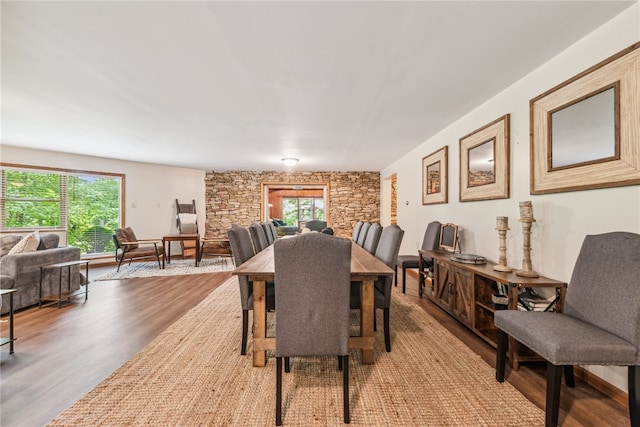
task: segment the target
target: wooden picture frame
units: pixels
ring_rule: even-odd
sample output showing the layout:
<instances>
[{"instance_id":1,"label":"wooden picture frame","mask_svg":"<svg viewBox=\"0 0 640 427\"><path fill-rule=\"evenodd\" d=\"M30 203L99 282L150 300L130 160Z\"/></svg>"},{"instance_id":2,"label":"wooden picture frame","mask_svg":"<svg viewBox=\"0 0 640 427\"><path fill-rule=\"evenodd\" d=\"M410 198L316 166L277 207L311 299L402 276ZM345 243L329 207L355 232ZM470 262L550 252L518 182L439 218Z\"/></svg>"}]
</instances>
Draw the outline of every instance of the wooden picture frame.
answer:
<instances>
[{"instance_id":1,"label":"wooden picture frame","mask_svg":"<svg viewBox=\"0 0 640 427\"><path fill-rule=\"evenodd\" d=\"M640 43L636 43L538 96L530 101L530 194L544 194L640 184L640 132L637 124L640 113Z\"/></svg>"},{"instance_id":2,"label":"wooden picture frame","mask_svg":"<svg viewBox=\"0 0 640 427\"><path fill-rule=\"evenodd\" d=\"M426 156L422 160L422 205L448 203L448 146L444 146L438 150Z\"/></svg>"},{"instance_id":3,"label":"wooden picture frame","mask_svg":"<svg viewBox=\"0 0 640 427\"><path fill-rule=\"evenodd\" d=\"M510 198L510 115L507 114L460 139L460 194L458 199L462 202Z\"/></svg>"}]
</instances>

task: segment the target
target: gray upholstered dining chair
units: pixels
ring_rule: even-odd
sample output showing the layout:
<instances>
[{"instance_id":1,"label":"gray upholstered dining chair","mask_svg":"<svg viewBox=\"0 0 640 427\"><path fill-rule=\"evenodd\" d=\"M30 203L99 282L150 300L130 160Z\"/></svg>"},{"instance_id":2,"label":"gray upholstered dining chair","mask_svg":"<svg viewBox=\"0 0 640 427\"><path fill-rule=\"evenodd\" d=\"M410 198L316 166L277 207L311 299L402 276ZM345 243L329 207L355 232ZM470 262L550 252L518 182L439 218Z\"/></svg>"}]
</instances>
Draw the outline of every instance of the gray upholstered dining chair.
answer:
<instances>
[{"instance_id":1,"label":"gray upholstered dining chair","mask_svg":"<svg viewBox=\"0 0 640 427\"><path fill-rule=\"evenodd\" d=\"M533 350L547 361L546 426L557 426L560 400L561 378L564 369L566 385L573 387L573 365L615 365L628 367L629 408L631 425L640 427L640 354L638 350L640 346L640 234L626 232L613 232L586 236L574 267L567 291L562 314L547 312L525 312L517 310L502 310L495 313L494 321L498 331L498 344L496 366L496 380L504 382L506 357L509 336Z\"/></svg>"},{"instance_id":2,"label":"gray upholstered dining chair","mask_svg":"<svg viewBox=\"0 0 640 427\"><path fill-rule=\"evenodd\" d=\"M404 232L398 225L393 224L383 228L377 248L374 255L392 269L395 264L404 233ZM384 326L385 348L387 352L391 352L390 331L390 313L392 282L392 276L385 276L375 281L374 286L374 308L383 310ZM361 309L360 293L359 288L360 284L352 283L350 300L352 309Z\"/></svg>"},{"instance_id":3,"label":"gray upholstered dining chair","mask_svg":"<svg viewBox=\"0 0 640 427\"><path fill-rule=\"evenodd\" d=\"M352 237L352 241L357 242L358 236L360 232L362 226L364 222L360 220L358 221L357 221L354 227Z\"/></svg>"},{"instance_id":4,"label":"gray upholstered dining chair","mask_svg":"<svg viewBox=\"0 0 640 427\"><path fill-rule=\"evenodd\" d=\"M249 231L240 225L233 224L227 233L236 267L240 265L254 256L255 252L250 237ZM248 312L253 309L253 286L246 276L238 276L242 310L242 330L241 355L245 355L247 342L248 328ZM275 300L273 284L267 283L267 310L275 308Z\"/></svg>"},{"instance_id":5,"label":"gray upholstered dining chair","mask_svg":"<svg viewBox=\"0 0 640 427\"><path fill-rule=\"evenodd\" d=\"M360 229L356 243L360 246L363 247L368 231L371 226L371 222L365 221L362 225Z\"/></svg>"},{"instance_id":6,"label":"gray upholstered dining chair","mask_svg":"<svg viewBox=\"0 0 640 427\"><path fill-rule=\"evenodd\" d=\"M257 222L249 225L249 230L254 247L256 253L261 251L265 249L269 244L265 232L265 230L261 223Z\"/></svg>"},{"instance_id":7,"label":"gray upholstered dining chair","mask_svg":"<svg viewBox=\"0 0 640 427\"><path fill-rule=\"evenodd\" d=\"M402 292L406 293L406 269L420 269L421 273L425 273L424 269L433 269L433 261L430 257L429 259L423 257L421 268L420 255L399 255L396 262L395 269L395 286L398 286L398 267L402 268ZM437 250L440 236L441 223L438 221L432 221L427 226L422 243L421 250ZM424 285L424 274L419 274L419 293L422 297L422 289Z\"/></svg>"},{"instance_id":8,"label":"gray upholstered dining chair","mask_svg":"<svg viewBox=\"0 0 640 427\"><path fill-rule=\"evenodd\" d=\"M284 239L277 241L274 245L275 289L277 294L276 307L277 314L276 327L276 425L282 425L282 358L285 357L285 371L290 372L289 358L299 356L339 356L338 368L343 370L343 400L344 422L349 424L349 312L351 240L320 233L307 233L292 239Z\"/></svg>"},{"instance_id":9,"label":"gray upholstered dining chair","mask_svg":"<svg viewBox=\"0 0 640 427\"><path fill-rule=\"evenodd\" d=\"M272 222L268 221L269 222L262 222L261 224L264 230L268 245L270 245L274 243L277 238L277 231L274 224Z\"/></svg>"},{"instance_id":10,"label":"gray upholstered dining chair","mask_svg":"<svg viewBox=\"0 0 640 427\"><path fill-rule=\"evenodd\" d=\"M362 247L366 250L372 254L375 254L379 241L382 231L382 226L378 223L372 223L367 233L364 243Z\"/></svg>"}]
</instances>

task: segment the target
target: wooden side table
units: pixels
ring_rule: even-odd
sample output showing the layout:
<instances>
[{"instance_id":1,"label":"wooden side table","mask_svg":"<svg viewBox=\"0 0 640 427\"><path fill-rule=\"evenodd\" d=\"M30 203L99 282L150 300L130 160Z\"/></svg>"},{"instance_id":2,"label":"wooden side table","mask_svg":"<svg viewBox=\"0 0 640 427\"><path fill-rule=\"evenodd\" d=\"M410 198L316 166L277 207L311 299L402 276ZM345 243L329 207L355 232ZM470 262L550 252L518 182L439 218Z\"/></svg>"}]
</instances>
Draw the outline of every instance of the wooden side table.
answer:
<instances>
[{"instance_id":1,"label":"wooden side table","mask_svg":"<svg viewBox=\"0 0 640 427\"><path fill-rule=\"evenodd\" d=\"M2 289L0 292L0 298L5 295L9 296L9 338L1 337L0 340L0 346L7 344L9 344L10 354L14 354L14 342L16 339L14 333L14 303L13 296L17 289Z\"/></svg>"},{"instance_id":2,"label":"wooden side table","mask_svg":"<svg viewBox=\"0 0 640 427\"><path fill-rule=\"evenodd\" d=\"M195 266L198 267L200 255L200 235L197 233L193 234L171 234L163 236L162 240L165 253L165 257L163 257L163 261L162 268L166 267L165 266L165 258L168 265L170 263L171 255L171 246L170 242L175 241L188 241L192 240L195 241L195 248L196 252L195 257Z\"/></svg>"},{"instance_id":3,"label":"wooden side table","mask_svg":"<svg viewBox=\"0 0 640 427\"><path fill-rule=\"evenodd\" d=\"M43 303L57 303L59 309L63 300L65 301L75 296L84 294L86 303L88 298L89 286L88 274L89 264L89 260L75 260L66 262L54 263L41 266L41 270L39 288L39 307L42 307ZM58 269L59 278L58 291L58 295L43 296L43 284L44 272L48 269ZM85 276L87 281L85 285L85 289L86 290L74 293L71 290L71 267L83 265L85 266ZM67 268L67 291L63 292L62 287L63 268Z\"/></svg>"}]
</instances>

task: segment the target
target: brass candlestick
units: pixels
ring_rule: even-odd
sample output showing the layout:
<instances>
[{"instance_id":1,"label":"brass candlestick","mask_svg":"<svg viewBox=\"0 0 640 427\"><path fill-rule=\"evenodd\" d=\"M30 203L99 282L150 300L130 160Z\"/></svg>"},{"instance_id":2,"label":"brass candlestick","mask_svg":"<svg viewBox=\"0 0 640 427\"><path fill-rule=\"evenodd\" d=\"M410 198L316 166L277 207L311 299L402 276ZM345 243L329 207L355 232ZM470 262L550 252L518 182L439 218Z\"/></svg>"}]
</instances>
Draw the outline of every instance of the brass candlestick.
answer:
<instances>
[{"instance_id":1,"label":"brass candlestick","mask_svg":"<svg viewBox=\"0 0 640 427\"><path fill-rule=\"evenodd\" d=\"M519 202L521 218L518 220L522 223L523 231L523 256L522 269L516 271L516 275L526 277L530 277L532 278L539 277L538 273L532 270L531 251L530 241L532 224L535 220L533 217L531 201Z\"/></svg>"},{"instance_id":2,"label":"brass candlestick","mask_svg":"<svg viewBox=\"0 0 640 427\"><path fill-rule=\"evenodd\" d=\"M508 217L503 217L499 216L497 219L496 229L499 235L499 257L498 264L493 267L493 270L497 271L506 272L511 272L513 269L507 266L506 248L506 236L508 229Z\"/></svg>"}]
</instances>

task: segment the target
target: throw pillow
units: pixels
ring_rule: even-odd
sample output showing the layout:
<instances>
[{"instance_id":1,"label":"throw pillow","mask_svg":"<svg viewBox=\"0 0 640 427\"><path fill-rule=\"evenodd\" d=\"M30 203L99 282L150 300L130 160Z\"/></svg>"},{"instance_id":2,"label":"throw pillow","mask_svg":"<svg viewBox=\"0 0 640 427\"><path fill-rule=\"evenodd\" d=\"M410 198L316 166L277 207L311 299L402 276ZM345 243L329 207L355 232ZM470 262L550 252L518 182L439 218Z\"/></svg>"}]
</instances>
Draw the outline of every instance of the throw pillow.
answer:
<instances>
[{"instance_id":1,"label":"throw pillow","mask_svg":"<svg viewBox=\"0 0 640 427\"><path fill-rule=\"evenodd\" d=\"M38 246L38 250L44 250L57 248L59 244L60 236L54 233L48 233L41 236L40 239L40 243Z\"/></svg>"},{"instance_id":2,"label":"throw pillow","mask_svg":"<svg viewBox=\"0 0 640 427\"><path fill-rule=\"evenodd\" d=\"M22 240L21 240L9 251L8 255L12 255L22 253L32 252L36 251L38 246L40 242L40 237L38 231L35 231L25 236Z\"/></svg>"},{"instance_id":3,"label":"throw pillow","mask_svg":"<svg viewBox=\"0 0 640 427\"><path fill-rule=\"evenodd\" d=\"M12 248L23 238L19 235L4 235L0 237L0 257L7 255Z\"/></svg>"}]
</instances>

